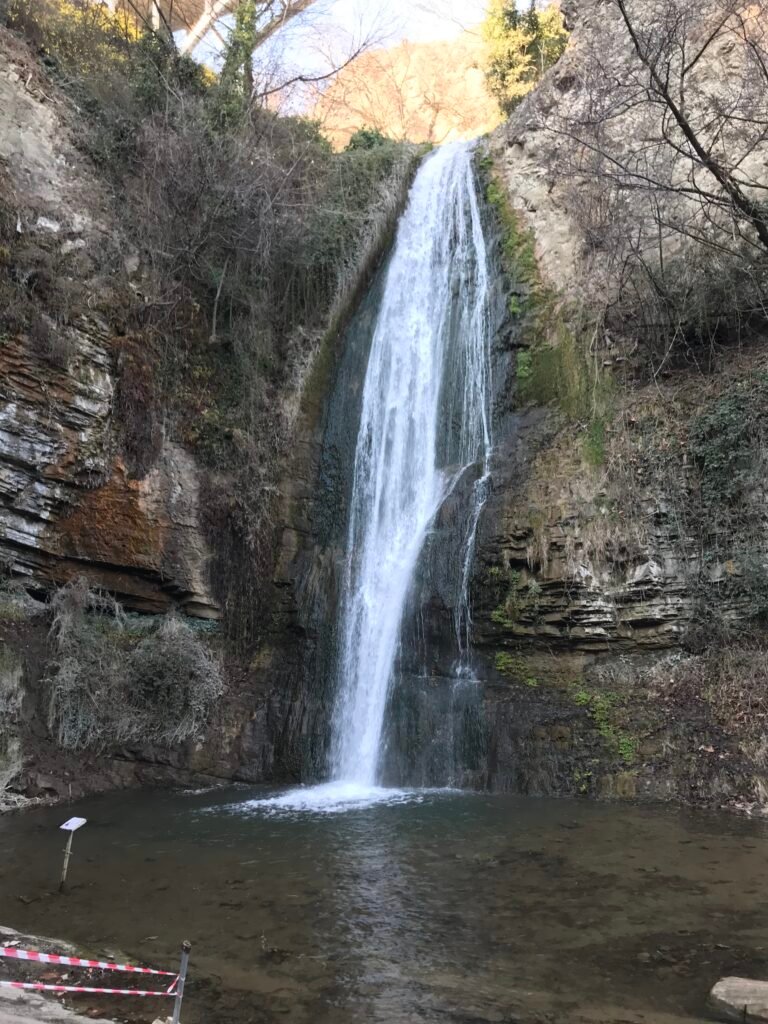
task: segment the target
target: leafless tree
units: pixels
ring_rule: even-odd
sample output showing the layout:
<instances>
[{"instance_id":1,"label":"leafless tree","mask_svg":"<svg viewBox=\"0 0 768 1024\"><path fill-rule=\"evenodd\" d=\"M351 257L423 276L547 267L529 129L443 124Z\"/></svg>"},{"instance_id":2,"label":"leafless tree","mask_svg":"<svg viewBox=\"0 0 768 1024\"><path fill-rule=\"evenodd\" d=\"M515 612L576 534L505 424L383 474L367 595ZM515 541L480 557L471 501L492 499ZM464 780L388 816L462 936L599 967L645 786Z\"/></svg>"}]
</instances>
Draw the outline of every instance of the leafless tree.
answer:
<instances>
[{"instance_id":1,"label":"leafless tree","mask_svg":"<svg viewBox=\"0 0 768 1024\"><path fill-rule=\"evenodd\" d=\"M642 345L652 352L656 374L683 350L698 360L698 344L741 337L744 328L768 317L765 298L768 275L768 2L759 0L610 0L599 8L600 30L578 36L572 57L552 77L550 88L531 100L535 124L556 139L550 148L553 180L559 180L569 215L581 230L587 259L584 289L603 310L613 336L623 333L632 346Z\"/></svg>"},{"instance_id":2,"label":"leafless tree","mask_svg":"<svg viewBox=\"0 0 768 1024\"><path fill-rule=\"evenodd\" d=\"M486 92L481 72L477 67L479 48L476 39L466 34L448 42L412 43L406 40L395 46L372 49L338 76L327 89L318 90L313 115L320 120L328 134L338 143L345 143L354 131L363 127L373 128L392 138L440 144L450 137L478 134L492 127L497 114L494 102Z\"/></svg>"},{"instance_id":3,"label":"leafless tree","mask_svg":"<svg viewBox=\"0 0 768 1024\"><path fill-rule=\"evenodd\" d=\"M295 18L309 9L318 0L259 0L256 4L256 22L258 26L256 45L261 45ZM201 10L196 18L187 22L187 30L180 46L181 53L190 53L220 18L233 12L238 5L239 0L204 0Z\"/></svg>"},{"instance_id":4,"label":"leafless tree","mask_svg":"<svg viewBox=\"0 0 768 1024\"><path fill-rule=\"evenodd\" d=\"M576 141L585 164L609 185L623 191L641 191L658 198L661 220L668 208L675 211L677 222L668 226L712 245L734 248L723 234L768 251L768 182L764 173L768 138L768 6L764 0L650 0L608 0L618 18L626 48L613 53L602 53L598 39L587 49L581 95L575 113L566 112L551 119L547 127ZM667 196L684 202L666 203Z\"/></svg>"}]
</instances>

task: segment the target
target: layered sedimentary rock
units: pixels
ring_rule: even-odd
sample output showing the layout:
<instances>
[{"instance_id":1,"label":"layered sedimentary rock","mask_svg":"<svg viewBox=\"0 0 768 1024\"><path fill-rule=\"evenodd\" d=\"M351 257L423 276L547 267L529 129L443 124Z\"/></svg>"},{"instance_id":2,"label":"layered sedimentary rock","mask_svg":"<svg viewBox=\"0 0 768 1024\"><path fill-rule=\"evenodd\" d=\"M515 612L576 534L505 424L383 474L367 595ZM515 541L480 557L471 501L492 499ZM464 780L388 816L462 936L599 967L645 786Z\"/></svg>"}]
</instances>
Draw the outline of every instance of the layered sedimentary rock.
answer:
<instances>
[{"instance_id":1,"label":"layered sedimentary rock","mask_svg":"<svg viewBox=\"0 0 768 1024\"><path fill-rule=\"evenodd\" d=\"M666 649L678 645L691 622L694 605L672 518L665 510L663 495L647 495L647 532L638 539L631 522L607 523L600 477L584 465L573 464L577 487L565 475L545 494L524 472L534 472L540 439L535 432L517 438L517 456L510 452L497 459L493 491L483 519L476 568L477 604L475 610L476 642L489 642L496 638L563 650L614 654Z\"/></svg>"},{"instance_id":2,"label":"layered sedimentary rock","mask_svg":"<svg viewBox=\"0 0 768 1024\"><path fill-rule=\"evenodd\" d=\"M207 549L199 522L197 470L191 457L179 446L165 443L156 466L141 480L131 479L120 457L116 454L112 429L113 369L108 339L95 323L71 331L72 360L65 370L31 354L24 338L6 338L0 350L0 550L16 572L27 577L34 590L60 584L84 571L92 582L114 593L131 609L160 612L175 604L191 615L218 615L206 578Z\"/></svg>"},{"instance_id":3,"label":"layered sedimentary rock","mask_svg":"<svg viewBox=\"0 0 768 1024\"><path fill-rule=\"evenodd\" d=\"M140 479L132 479L120 457L114 406L117 375L116 343L106 319L89 311L89 305L107 305L116 282L130 289L138 258L126 252L118 228L109 220L110 196L70 139L71 111L53 95L26 49L7 33L0 41L4 67L0 73L0 164L7 178L6 211L16 223L14 248L20 253L14 270L20 287L39 297L39 315L33 327L0 337L0 557L41 592L84 572L93 584L108 589L133 610L160 612L176 607L193 616L219 617L207 577L208 550L200 522L198 472L191 456L177 445L165 442L152 470ZM57 296L78 289L76 297L83 311L63 327L44 297L55 286Z\"/></svg>"}]
</instances>

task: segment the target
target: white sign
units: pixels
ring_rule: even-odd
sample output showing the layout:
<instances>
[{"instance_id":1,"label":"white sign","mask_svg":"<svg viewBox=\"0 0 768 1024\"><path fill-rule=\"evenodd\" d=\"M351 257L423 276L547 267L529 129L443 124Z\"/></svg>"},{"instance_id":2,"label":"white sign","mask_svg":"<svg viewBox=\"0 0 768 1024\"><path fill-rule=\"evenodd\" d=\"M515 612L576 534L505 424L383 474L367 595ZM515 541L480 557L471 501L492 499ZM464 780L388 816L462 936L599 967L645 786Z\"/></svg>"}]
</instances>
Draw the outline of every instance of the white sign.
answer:
<instances>
[{"instance_id":1,"label":"white sign","mask_svg":"<svg viewBox=\"0 0 768 1024\"><path fill-rule=\"evenodd\" d=\"M60 829L72 832L74 832L86 823L87 819L78 817L74 817L69 819L60 826Z\"/></svg>"}]
</instances>

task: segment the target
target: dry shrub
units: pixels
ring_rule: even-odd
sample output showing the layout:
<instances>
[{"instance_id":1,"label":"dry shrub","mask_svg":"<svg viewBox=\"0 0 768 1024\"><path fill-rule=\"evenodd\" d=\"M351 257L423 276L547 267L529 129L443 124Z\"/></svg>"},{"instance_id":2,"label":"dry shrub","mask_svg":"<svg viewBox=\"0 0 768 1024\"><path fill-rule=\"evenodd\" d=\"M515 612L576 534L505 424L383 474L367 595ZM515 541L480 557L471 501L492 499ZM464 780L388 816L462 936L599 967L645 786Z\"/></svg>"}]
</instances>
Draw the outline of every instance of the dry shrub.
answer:
<instances>
[{"instance_id":1,"label":"dry shrub","mask_svg":"<svg viewBox=\"0 0 768 1024\"><path fill-rule=\"evenodd\" d=\"M77 344L71 332L65 327L58 327L46 317L35 314L29 333L29 341L32 349L38 357L48 362L54 367L61 370L67 370L77 351Z\"/></svg>"},{"instance_id":2,"label":"dry shrub","mask_svg":"<svg viewBox=\"0 0 768 1024\"><path fill-rule=\"evenodd\" d=\"M106 595L91 590L82 576L58 590L51 599L52 620L51 635L55 656L49 677L48 725L58 744L64 748L102 750L126 743L148 743L168 747L201 735L212 709L224 688L219 664L186 623L172 616L164 619L154 632L137 643L127 633L120 605Z\"/></svg>"},{"instance_id":3,"label":"dry shrub","mask_svg":"<svg viewBox=\"0 0 768 1024\"><path fill-rule=\"evenodd\" d=\"M66 263L66 257L56 250L56 241L14 233L4 245L0 237L0 332L27 333L31 350L38 358L42 358L64 370L75 352L75 342L68 329L90 308L88 283L71 275L75 269Z\"/></svg>"},{"instance_id":4,"label":"dry shrub","mask_svg":"<svg viewBox=\"0 0 768 1024\"><path fill-rule=\"evenodd\" d=\"M601 351L606 357L654 379L679 367L694 366L709 372L720 350L744 343L764 329L768 318L765 296L768 285L768 259L744 240L728 236L722 225L710 225L706 234L692 230L672 197L658 194L641 203L640 195L629 195L609 182L593 160L574 167L572 151L564 145L555 165L562 179L566 205L583 241L581 271L570 285L592 309L600 312L606 330Z\"/></svg>"},{"instance_id":5,"label":"dry shrub","mask_svg":"<svg viewBox=\"0 0 768 1024\"><path fill-rule=\"evenodd\" d=\"M382 212L396 205L414 155L410 148L392 144L335 155L312 123L256 110L245 124L221 134L210 130L211 102L202 98L146 120L138 137L138 169L133 185L132 203L138 237L145 246L157 294L164 294L163 315L167 326L173 306L183 298L179 282L192 292L207 316L207 331L210 341L232 345L236 355L256 364L255 370L270 371L269 361L283 363L293 331L323 328L337 295L346 291L371 247Z\"/></svg>"},{"instance_id":6,"label":"dry shrub","mask_svg":"<svg viewBox=\"0 0 768 1024\"><path fill-rule=\"evenodd\" d=\"M20 287L15 262L15 254L18 238L16 230L16 196L7 171L0 160L0 336L4 333L15 333L26 328L29 321L31 305L25 289Z\"/></svg>"},{"instance_id":7,"label":"dry shrub","mask_svg":"<svg viewBox=\"0 0 768 1024\"><path fill-rule=\"evenodd\" d=\"M583 241L581 286L590 300L604 311L610 335L656 376L678 364L708 365L719 346L740 342L768 322L765 298L768 275L768 224L763 196L766 128L768 121L766 3L735 4L728 0L608 0L599 31L582 34L578 47L578 66L566 94L557 98L551 89L534 96L529 110L540 127L551 133L550 172L564 188L563 204Z\"/></svg>"},{"instance_id":8,"label":"dry shrub","mask_svg":"<svg viewBox=\"0 0 768 1024\"><path fill-rule=\"evenodd\" d=\"M48 725L60 746L70 749L96 748L107 744L113 737L108 735L108 719L115 714L120 715L119 678L115 671L115 652L108 633L94 617L101 615L105 623L113 619L115 632L119 632L122 627L120 606L106 595L90 590L86 578L80 577L55 592L51 599L52 622L50 636L55 655L49 682ZM93 621L86 617L87 611L94 613Z\"/></svg>"},{"instance_id":9,"label":"dry shrub","mask_svg":"<svg viewBox=\"0 0 768 1024\"><path fill-rule=\"evenodd\" d=\"M176 616L166 617L155 633L141 641L127 662L124 685L137 730L135 735L165 745L171 745L202 734L213 705L223 692L220 666L189 626Z\"/></svg>"},{"instance_id":10,"label":"dry shrub","mask_svg":"<svg viewBox=\"0 0 768 1024\"><path fill-rule=\"evenodd\" d=\"M665 669L669 672L663 687L664 695L688 703L698 700L706 702L714 718L729 735L736 735L754 743L762 741L768 731L768 649L763 643L713 648L703 654L677 660Z\"/></svg>"},{"instance_id":11,"label":"dry shrub","mask_svg":"<svg viewBox=\"0 0 768 1024\"><path fill-rule=\"evenodd\" d=\"M23 33L45 60L47 69L75 101L79 116L72 121L77 141L93 160L109 174L120 178L130 164L134 151L136 134L142 117L149 111L164 104L169 93L173 94L178 88L193 91L201 90L207 73L190 58L182 57L158 34L142 21L121 11L113 14L105 4L79 0L9 0L9 26Z\"/></svg>"}]
</instances>

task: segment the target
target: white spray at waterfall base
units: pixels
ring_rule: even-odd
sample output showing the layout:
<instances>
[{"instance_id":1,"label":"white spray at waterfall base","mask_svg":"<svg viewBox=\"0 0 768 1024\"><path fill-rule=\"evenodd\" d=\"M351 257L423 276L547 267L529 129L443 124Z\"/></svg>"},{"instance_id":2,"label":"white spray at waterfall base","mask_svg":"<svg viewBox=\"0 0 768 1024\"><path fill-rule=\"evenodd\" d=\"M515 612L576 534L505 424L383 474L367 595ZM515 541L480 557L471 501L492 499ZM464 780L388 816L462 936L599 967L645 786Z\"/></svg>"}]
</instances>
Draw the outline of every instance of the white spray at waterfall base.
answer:
<instances>
[{"instance_id":1,"label":"white spray at waterfall base","mask_svg":"<svg viewBox=\"0 0 768 1024\"><path fill-rule=\"evenodd\" d=\"M455 568L457 653L462 666L470 627L468 588L476 529L486 493L491 446L490 385L489 269L478 201L471 145L460 143L443 146L425 159L413 183L388 267L367 365L355 457L340 618L340 650L337 669L337 695L332 721L331 782L298 790L261 802L273 809L334 810L416 797L415 791L384 789L378 783L385 715L395 672L404 609L430 526L444 499L468 467L481 466L480 478L472 489L462 556Z\"/></svg>"}]
</instances>

